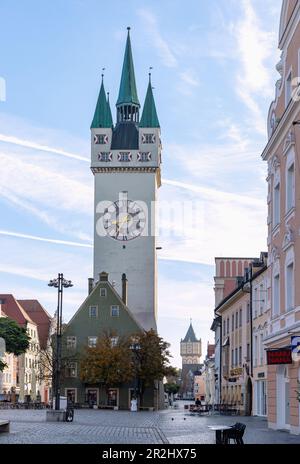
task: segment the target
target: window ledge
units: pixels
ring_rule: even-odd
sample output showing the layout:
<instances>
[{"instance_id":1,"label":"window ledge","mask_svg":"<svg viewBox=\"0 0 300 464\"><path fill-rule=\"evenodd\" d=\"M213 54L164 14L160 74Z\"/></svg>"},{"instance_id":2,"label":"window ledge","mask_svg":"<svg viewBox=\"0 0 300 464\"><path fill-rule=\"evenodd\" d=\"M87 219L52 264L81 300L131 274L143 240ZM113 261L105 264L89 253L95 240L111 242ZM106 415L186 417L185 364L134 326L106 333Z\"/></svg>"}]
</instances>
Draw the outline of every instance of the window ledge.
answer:
<instances>
[{"instance_id":1,"label":"window ledge","mask_svg":"<svg viewBox=\"0 0 300 464\"><path fill-rule=\"evenodd\" d=\"M285 222L286 221L289 221L293 216L294 218L295 212L295 206L292 206L286 213L284 217Z\"/></svg>"},{"instance_id":2,"label":"window ledge","mask_svg":"<svg viewBox=\"0 0 300 464\"><path fill-rule=\"evenodd\" d=\"M272 236L274 236L278 234L280 230L280 223L279 223L273 227L272 232Z\"/></svg>"}]
</instances>

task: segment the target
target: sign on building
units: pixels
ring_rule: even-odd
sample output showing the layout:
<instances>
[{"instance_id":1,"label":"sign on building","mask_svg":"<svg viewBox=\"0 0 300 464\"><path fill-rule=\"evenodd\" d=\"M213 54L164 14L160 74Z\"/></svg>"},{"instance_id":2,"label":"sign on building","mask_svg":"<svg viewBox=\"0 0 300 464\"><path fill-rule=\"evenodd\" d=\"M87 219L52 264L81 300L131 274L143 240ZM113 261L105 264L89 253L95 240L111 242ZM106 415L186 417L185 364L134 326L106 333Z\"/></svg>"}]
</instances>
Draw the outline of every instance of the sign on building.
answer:
<instances>
[{"instance_id":1,"label":"sign on building","mask_svg":"<svg viewBox=\"0 0 300 464\"><path fill-rule=\"evenodd\" d=\"M291 364L292 364L292 353L291 349L279 349L277 350L268 350L267 353L267 364L270 365Z\"/></svg>"}]
</instances>

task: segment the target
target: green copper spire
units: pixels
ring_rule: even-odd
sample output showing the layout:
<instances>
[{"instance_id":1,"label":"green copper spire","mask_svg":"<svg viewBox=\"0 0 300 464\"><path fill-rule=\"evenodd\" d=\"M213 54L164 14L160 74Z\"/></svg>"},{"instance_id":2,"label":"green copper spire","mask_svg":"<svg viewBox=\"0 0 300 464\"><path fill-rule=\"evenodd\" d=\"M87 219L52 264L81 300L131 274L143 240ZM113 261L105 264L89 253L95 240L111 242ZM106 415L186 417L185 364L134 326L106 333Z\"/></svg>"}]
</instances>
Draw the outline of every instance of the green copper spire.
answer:
<instances>
[{"instance_id":1,"label":"green copper spire","mask_svg":"<svg viewBox=\"0 0 300 464\"><path fill-rule=\"evenodd\" d=\"M91 125L91 129L94 128L111 128L112 126L112 118L109 103L106 99L106 97L103 80L103 73L102 75L102 79L101 86L97 103L95 111L93 120Z\"/></svg>"},{"instance_id":2,"label":"green copper spire","mask_svg":"<svg viewBox=\"0 0 300 464\"><path fill-rule=\"evenodd\" d=\"M140 122L139 127L144 128L159 128L160 126L159 121L157 115L156 108L153 95L151 81L151 74L149 74L149 82L145 100L142 116Z\"/></svg>"},{"instance_id":3,"label":"green copper spire","mask_svg":"<svg viewBox=\"0 0 300 464\"><path fill-rule=\"evenodd\" d=\"M130 28L127 28L128 32L125 51L123 66L118 99L116 105L129 104L134 104L140 106L137 94L137 90L136 86L134 69L132 53L130 37Z\"/></svg>"}]
</instances>

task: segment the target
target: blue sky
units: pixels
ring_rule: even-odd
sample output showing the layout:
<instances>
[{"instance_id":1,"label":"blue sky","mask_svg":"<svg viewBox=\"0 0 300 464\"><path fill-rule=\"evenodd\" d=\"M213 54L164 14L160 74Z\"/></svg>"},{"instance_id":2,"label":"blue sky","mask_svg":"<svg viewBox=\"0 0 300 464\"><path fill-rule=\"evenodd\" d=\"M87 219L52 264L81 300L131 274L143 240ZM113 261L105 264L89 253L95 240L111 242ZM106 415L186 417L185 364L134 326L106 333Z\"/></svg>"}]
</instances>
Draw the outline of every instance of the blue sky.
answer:
<instances>
[{"instance_id":1,"label":"blue sky","mask_svg":"<svg viewBox=\"0 0 300 464\"><path fill-rule=\"evenodd\" d=\"M57 297L46 281L63 271L76 285L65 293L64 315L67 322L87 294L87 277L92 276L93 192L93 177L89 169L90 145L90 125L99 90L101 70L105 66L105 86L110 95L113 113L119 85L126 35L126 26L130 26L139 99L143 103L146 91L149 65L153 67L152 78L157 109L162 131L163 151L163 185L159 193L160 201L196 201L202 212L198 229L187 229L183 237L160 237L159 284L159 332L170 342L175 364L180 366L179 341L184 336L191 317L197 334L202 340L205 353L207 340L213 341L213 334L209 332L213 314L214 297L213 290L214 256L258 256L266 247L266 167L260 157L266 138L266 119L278 75L274 67L279 59L277 44L281 0L188 0L183 4L181 0L109 2L92 0L14 1L3 0L0 4L0 76L6 80L6 101L0 101L0 292L10 292L19 298L38 298L53 315Z\"/></svg>"}]
</instances>

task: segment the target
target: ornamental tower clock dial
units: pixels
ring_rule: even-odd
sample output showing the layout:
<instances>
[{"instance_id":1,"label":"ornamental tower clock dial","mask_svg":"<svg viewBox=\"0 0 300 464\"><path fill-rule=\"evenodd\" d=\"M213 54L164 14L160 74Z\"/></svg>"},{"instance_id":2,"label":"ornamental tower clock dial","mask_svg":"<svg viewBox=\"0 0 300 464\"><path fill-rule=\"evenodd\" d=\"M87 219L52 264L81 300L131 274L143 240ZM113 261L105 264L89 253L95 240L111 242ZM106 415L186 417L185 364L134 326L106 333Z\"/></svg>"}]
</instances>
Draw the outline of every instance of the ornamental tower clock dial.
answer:
<instances>
[{"instance_id":1,"label":"ornamental tower clock dial","mask_svg":"<svg viewBox=\"0 0 300 464\"><path fill-rule=\"evenodd\" d=\"M103 78L91 128L91 169L94 175L94 199L95 203L94 216L94 278L97 282L100 273L105 270L116 283L115 287L121 296L121 277L124 272L128 280L128 307L145 330L156 329L157 299L156 283L157 277L155 224L157 191L161 184L160 168L161 154L160 127L156 111L150 76L142 113L140 118L140 105L136 86L129 27L128 32L118 98L116 104L116 124L113 123L109 100L105 93Z\"/></svg>"}]
</instances>

